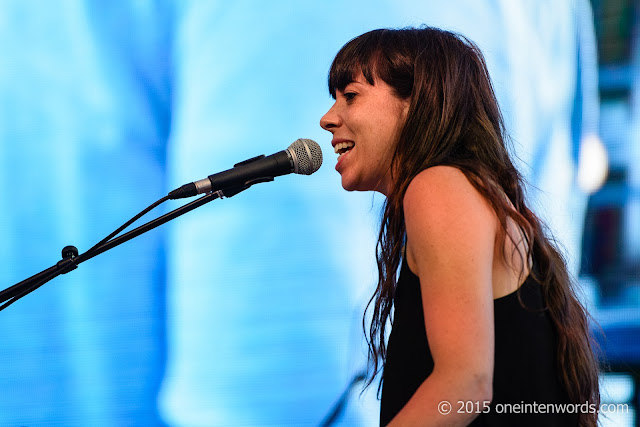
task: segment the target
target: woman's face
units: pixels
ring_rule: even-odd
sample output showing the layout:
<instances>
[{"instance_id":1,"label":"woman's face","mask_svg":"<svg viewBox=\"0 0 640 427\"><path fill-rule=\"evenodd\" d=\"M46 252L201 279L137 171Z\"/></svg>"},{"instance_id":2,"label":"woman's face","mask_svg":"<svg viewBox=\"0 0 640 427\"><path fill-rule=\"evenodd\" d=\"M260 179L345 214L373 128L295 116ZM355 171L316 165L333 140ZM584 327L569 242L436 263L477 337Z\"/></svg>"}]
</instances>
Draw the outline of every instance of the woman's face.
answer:
<instances>
[{"instance_id":1,"label":"woman's face","mask_svg":"<svg viewBox=\"0 0 640 427\"><path fill-rule=\"evenodd\" d=\"M320 123L321 127L333 134L332 145L339 156L335 169L341 174L343 188L349 191L362 191L375 190L387 195L391 187L390 167L393 151L401 129L405 121L410 102L396 96L392 88L379 79L374 80L374 85L369 84L363 76L359 75L355 80L347 85L343 91L336 91L336 101L329 111L322 117Z\"/></svg>"}]
</instances>

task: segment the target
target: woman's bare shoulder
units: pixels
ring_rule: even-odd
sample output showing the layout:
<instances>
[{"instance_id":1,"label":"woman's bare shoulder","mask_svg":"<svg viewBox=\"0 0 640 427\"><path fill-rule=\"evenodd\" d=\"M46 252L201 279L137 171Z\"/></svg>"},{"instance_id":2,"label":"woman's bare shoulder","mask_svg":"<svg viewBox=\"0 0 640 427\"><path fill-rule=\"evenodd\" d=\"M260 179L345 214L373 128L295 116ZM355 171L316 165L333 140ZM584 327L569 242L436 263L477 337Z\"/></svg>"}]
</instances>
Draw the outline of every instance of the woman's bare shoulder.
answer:
<instances>
[{"instance_id":1,"label":"woman's bare shoulder","mask_svg":"<svg viewBox=\"0 0 640 427\"><path fill-rule=\"evenodd\" d=\"M411 214L414 208L418 208L421 216L428 213L447 215L458 212L473 216L480 216L493 217L493 210L488 202L473 185L461 170L452 166L439 165L423 170L409 184L403 200L405 212Z\"/></svg>"},{"instance_id":2,"label":"woman's bare shoulder","mask_svg":"<svg viewBox=\"0 0 640 427\"><path fill-rule=\"evenodd\" d=\"M403 205L407 238L407 245L409 265L415 273L428 269L426 265L438 260L442 255L452 260L461 256L482 259L490 263L492 258L494 239L497 228L497 218L489 203L479 192L459 169L448 166L436 166L423 171L412 180L405 194Z\"/></svg>"}]
</instances>

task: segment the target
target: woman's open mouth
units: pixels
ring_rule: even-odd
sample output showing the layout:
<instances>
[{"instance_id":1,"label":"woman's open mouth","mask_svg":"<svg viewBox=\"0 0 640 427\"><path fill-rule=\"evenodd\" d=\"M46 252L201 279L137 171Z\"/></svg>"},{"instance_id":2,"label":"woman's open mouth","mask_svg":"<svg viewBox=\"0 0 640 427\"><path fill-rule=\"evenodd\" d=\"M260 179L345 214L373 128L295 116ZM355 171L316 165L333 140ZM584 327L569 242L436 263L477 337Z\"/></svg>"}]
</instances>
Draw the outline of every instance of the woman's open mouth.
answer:
<instances>
[{"instance_id":1,"label":"woman's open mouth","mask_svg":"<svg viewBox=\"0 0 640 427\"><path fill-rule=\"evenodd\" d=\"M338 159L345 153L347 152L354 147L355 144L352 142L339 142L341 143L337 143L334 147L334 152L338 155Z\"/></svg>"}]
</instances>

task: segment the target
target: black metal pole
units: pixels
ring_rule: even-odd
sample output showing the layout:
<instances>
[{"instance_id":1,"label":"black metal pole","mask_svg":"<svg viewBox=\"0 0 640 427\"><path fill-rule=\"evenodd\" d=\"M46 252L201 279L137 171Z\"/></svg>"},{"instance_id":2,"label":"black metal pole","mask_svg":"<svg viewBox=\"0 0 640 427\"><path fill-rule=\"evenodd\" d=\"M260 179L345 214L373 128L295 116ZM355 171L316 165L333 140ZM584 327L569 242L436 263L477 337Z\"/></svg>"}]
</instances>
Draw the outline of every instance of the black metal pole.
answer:
<instances>
[{"instance_id":1,"label":"black metal pole","mask_svg":"<svg viewBox=\"0 0 640 427\"><path fill-rule=\"evenodd\" d=\"M18 299L33 291L59 275L64 274L76 268L79 264L138 236L220 197L221 196L217 193L210 193L140 226L120 236L114 238L82 254L77 255L77 250L73 247L66 247L63 250L63 259L56 264L0 292L0 304L14 298L0 307L1 310L7 307ZM229 193L228 198L249 187L245 187ZM75 256L69 248L75 249Z\"/></svg>"}]
</instances>

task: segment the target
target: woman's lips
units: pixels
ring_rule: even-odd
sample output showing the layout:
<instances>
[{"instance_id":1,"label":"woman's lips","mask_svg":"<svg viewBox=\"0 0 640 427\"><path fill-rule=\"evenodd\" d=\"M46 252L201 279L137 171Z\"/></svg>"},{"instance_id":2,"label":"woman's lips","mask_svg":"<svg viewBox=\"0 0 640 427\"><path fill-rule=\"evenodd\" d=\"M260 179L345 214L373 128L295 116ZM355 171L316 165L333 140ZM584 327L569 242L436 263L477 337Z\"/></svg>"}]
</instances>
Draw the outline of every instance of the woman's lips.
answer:
<instances>
[{"instance_id":1,"label":"woman's lips","mask_svg":"<svg viewBox=\"0 0 640 427\"><path fill-rule=\"evenodd\" d=\"M340 155L339 156L336 163L335 170L339 172L340 174L340 170L339 170L341 166L344 162L347 157L350 156L351 152L355 147L352 147L352 148Z\"/></svg>"},{"instance_id":2,"label":"woman's lips","mask_svg":"<svg viewBox=\"0 0 640 427\"><path fill-rule=\"evenodd\" d=\"M331 143L334 149L334 151L338 156L337 163L335 168L339 173L339 167L343 162L346 156L348 156L350 152L355 146L354 142L350 140L341 138L334 138Z\"/></svg>"}]
</instances>

